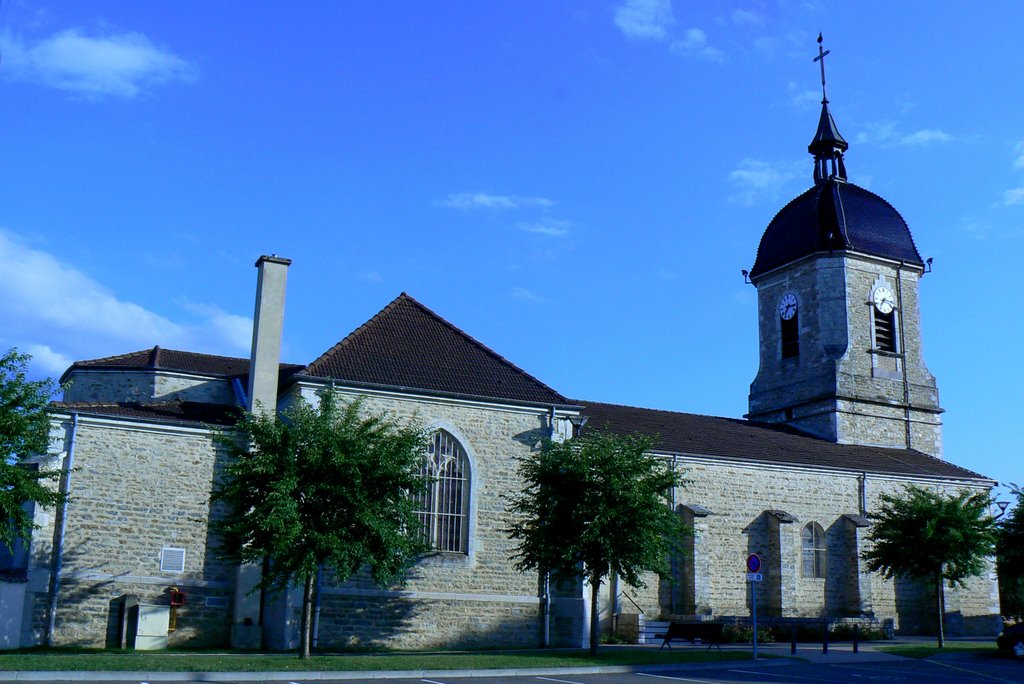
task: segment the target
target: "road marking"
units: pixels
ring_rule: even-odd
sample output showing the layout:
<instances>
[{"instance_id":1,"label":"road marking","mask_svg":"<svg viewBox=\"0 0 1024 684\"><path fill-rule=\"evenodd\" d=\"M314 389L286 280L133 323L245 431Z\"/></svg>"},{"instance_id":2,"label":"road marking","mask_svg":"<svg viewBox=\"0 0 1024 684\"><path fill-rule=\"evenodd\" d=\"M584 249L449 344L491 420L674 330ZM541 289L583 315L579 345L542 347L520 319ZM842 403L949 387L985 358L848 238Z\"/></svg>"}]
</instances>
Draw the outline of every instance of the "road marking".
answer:
<instances>
[{"instance_id":1,"label":"road marking","mask_svg":"<svg viewBox=\"0 0 1024 684\"><path fill-rule=\"evenodd\" d=\"M571 680L566 680L537 676L536 678L541 680L554 682L558 682L564 684L584 684L584 683Z\"/></svg>"},{"instance_id":2,"label":"road marking","mask_svg":"<svg viewBox=\"0 0 1024 684\"><path fill-rule=\"evenodd\" d=\"M419 681L425 682L429 684L444 684L446 683L436 681L434 680L426 679L422 679Z\"/></svg>"},{"instance_id":3,"label":"road marking","mask_svg":"<svg viewBox=\"0 0 1024 684\"><path fill-rule=\"evenodd\" d=\"M715 684L714 680L698 679L677 677L639 672L637 675L678 681L693 682L700 684Z\"/></svg>"},{"instance_id":4,"label":"road marking","mask_svg":"<svg viewBox=\"0 0 1024 684\"><path fill-rule=\"evenodd\" d=\"M800 679L810 681L830 681L830 680L808 677L804 677L788 674L779 674L761 671L746 671L733 669L729 669L730 672L763 676L785 677L791 679Z\"/></svg>"},{"instance_id":5,"label":"road marking","mask_svg":"<svg viewBox=\"0 0 1024 684\"><path fill-rule=\"evenodd\" d=\"M964 668L959 667L937 660L930 660L934 665L939 665L970 674L974 676L982 677L988 679L999 682L1003 682L1009 684L1013 684L1013 680L1003 679Z\"/></svg>"}]
</instances>

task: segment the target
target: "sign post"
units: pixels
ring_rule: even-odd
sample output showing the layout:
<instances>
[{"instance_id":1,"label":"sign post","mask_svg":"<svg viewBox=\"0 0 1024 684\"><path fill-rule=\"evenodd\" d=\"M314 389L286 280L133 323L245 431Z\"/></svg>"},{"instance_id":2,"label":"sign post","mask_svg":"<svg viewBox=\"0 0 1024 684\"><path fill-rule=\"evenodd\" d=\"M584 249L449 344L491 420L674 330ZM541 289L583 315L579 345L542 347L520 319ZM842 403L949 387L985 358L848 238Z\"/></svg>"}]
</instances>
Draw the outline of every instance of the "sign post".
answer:
<instances>
[{"instance_id":1,"label":"sign post","mask_svg":"<svg viewBox=\"0 0 1024 684\"><path fill-rule=\"evenodd\" d=\"M763 574L760 572L762 564L760 556L756 553L752 553L746 558L747 576L747 580L750 585L751 594L752 620L753 627L752 632L753 659L758 659L758 644L757 639L758 635L757 614L757 595L756 588L757 584L763 580Z\"/></svg>"}]
</instances>

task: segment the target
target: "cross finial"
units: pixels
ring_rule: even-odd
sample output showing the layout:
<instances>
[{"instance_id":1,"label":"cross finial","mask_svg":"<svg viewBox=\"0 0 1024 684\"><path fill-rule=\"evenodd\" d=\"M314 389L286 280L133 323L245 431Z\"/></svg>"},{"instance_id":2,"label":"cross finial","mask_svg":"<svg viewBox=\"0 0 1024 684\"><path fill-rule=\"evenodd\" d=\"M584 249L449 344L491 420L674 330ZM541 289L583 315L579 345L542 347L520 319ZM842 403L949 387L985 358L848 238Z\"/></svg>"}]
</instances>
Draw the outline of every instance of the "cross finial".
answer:
<instances>
[{"instance_id":1,"label":"cross finial","mask_svg":"<svg viewBox=\"0 0 1024 684\"><path fill-rule=\"evenodd\" d=\"M822 34L819 31L819 35L817 39L819 46L819 55L812 61L820 62L821 74L821 80L823 96L822 104L827 104L828 101L826 96L825 83L825 78L824 57L830 53L830 50L823 50L822 44L823 40Z\"/></svg>"}]
</instances>

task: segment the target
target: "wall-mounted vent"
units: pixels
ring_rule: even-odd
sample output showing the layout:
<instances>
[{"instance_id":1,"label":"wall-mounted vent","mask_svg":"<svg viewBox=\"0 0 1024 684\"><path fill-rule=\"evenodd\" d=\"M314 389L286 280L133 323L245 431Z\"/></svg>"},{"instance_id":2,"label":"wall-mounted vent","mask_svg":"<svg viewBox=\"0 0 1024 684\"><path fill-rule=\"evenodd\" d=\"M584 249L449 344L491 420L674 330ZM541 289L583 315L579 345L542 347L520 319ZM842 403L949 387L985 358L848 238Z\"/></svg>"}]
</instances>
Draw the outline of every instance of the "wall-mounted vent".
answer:
<instances>
[{"instance_id":1,"label":"wall-mounted vent","mask_svg":"<svg viewBox=\"0 0 1024 684\"><path fill-rule=\"evenodd\" d=\"M180 573L184 572L185 560L185 550L181 548L168 547L164 547L161 552L160 561L160 571L167 573Z\"/></svg>"},{"instance_id":2,"label":"wall-mounted vent","mask_svg":"<svg viewBox=\"0 0 1024 684\"><path fill-rule=\"evenodd\" d=\"M228 608L228 601L227 597L219 596L207 596L205 599L205 606L211 608Z\"/></svg>"}]
</instances>

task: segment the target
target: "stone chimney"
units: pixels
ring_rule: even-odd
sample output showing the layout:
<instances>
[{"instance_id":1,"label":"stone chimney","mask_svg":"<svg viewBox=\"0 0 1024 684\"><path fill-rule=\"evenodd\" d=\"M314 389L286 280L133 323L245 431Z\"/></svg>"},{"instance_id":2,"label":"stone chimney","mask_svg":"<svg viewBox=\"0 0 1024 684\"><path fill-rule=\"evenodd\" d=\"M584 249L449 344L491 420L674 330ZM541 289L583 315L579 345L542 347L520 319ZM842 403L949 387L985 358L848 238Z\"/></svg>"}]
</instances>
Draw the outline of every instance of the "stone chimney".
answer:
<instances>
[{"instance_id":1,"label":"stone chimney","mask_svg":"<svg viewBox=\"0 0 1024 684\"><path fill-rule=\"evenodd\" d=\"M248 387L248 411L253 412L275 412L277 407L279 372L287 271L292 260L272 255L263 255L256 261L258 275Z\"/></svg>"}]
</instances>

